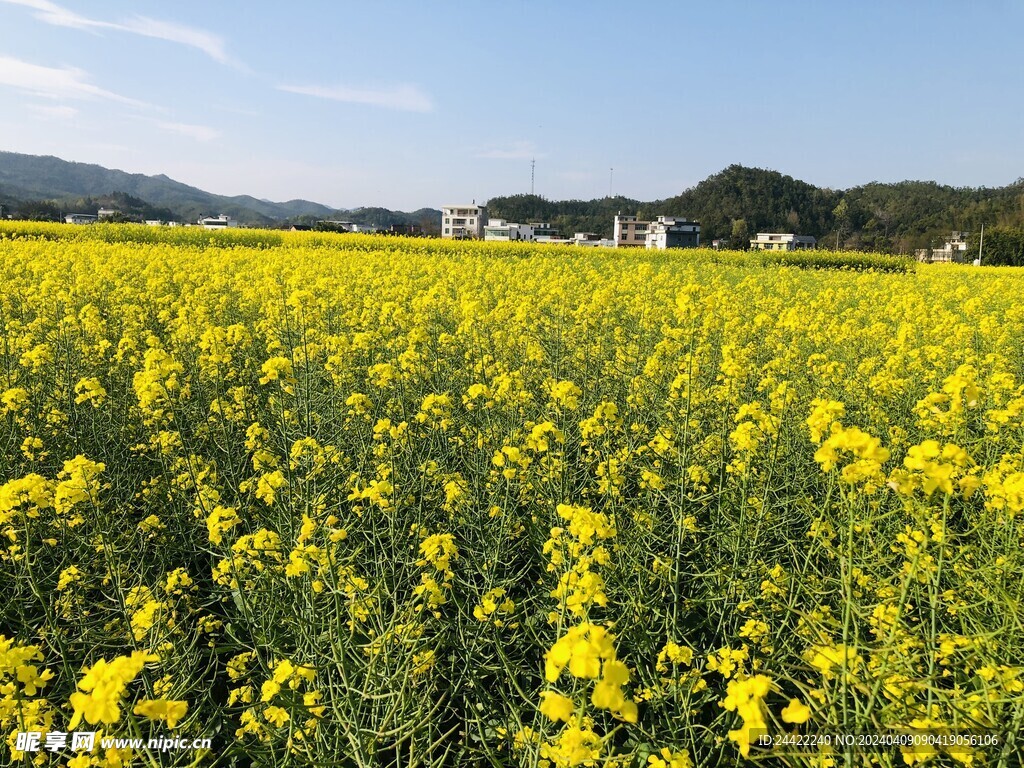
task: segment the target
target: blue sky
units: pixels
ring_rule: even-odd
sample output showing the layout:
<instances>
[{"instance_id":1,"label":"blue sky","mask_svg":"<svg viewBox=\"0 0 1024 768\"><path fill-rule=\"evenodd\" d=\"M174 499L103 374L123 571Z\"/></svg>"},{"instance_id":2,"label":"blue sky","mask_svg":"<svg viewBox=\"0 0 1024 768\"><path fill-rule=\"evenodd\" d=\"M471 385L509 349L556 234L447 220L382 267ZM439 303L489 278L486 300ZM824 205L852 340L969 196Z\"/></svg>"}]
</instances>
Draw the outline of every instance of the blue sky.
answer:
<instances>
[{"instance_id":1,"label":"blue sky","mask_svg":"<svg viewBox=\"0 0 1024 768\"><path fill-rule=\"evenodd\" d=\"M536 158L536 192L553 199L599 197L612 192L646 200L672 196L732 163L771 168L823 186L846 187L874 180L930 179L959 186L1000 186L1024 175L1024 51L1019 41L1024 5L1016 0L896 0L854 3L765 1L671 2L413 1L268 3L261 0L163 3L150 0L0 0L0 149L95 163L149 175L160 173L213 192L283 200L301 197L340 207L378 205L409 210L530 190L530 158Z\"/></svg>"}]
</instances>

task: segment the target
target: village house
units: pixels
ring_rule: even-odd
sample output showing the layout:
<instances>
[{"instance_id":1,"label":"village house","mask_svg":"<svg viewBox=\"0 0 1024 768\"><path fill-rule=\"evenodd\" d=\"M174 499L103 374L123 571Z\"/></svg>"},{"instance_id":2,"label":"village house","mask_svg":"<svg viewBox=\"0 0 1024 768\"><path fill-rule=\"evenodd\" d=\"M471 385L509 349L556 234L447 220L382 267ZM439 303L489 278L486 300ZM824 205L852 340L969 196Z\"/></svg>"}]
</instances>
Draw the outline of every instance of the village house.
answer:
<instances>
[{"instance_id":1,"label":"village house","mask_svg":"<svg viewBox=\"0 0 1024 768\"><path fill-rule=\"evenodd\" d=\"M756 238L750 241L750 249L755 250L773 250L784 251L813 250L816 246L816 238L809 236L804 236L788 233L757 233Z\"/></svg>"}]
</instances>

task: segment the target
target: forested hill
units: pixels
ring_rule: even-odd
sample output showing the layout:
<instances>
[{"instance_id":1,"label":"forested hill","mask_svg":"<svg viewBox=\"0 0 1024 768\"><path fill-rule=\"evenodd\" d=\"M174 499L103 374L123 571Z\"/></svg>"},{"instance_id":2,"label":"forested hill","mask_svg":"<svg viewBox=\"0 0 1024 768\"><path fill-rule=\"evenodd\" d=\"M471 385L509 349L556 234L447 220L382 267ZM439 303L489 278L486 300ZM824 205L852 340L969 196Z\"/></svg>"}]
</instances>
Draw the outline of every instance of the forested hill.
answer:
<instances>
[{"instance_id":1,"label":"forested hill","mask_svg":"<svg viewBox=\"0 0 1024 768\"><path fill-rule=\"evenodd\" d=\"M832 212L842 197L842 193L824 189L776 172L733 165L677 196L660 202L656 207L666 215L684 216L701 222L703 240L735 236L739 239L747 239L760 231L784 231L821 237L831 229Z\"/></svg>"},{"instance_id":2,"label":"forested hill","mask_svg":"<svg viewBox=\"0 0 1024 768\"><path fill-rule=\"evenodd\" d=\"M114 207L123 218L130 220L152 219L191 221L204 214L227 214L244 225L273 227L289 223L311 224L328 217L385 228L393 224L414 224L428 231L437 231L441 211L434 209L422 209L409 213L381 208L336 209L306 200L274 202L243 195L230 197L214 194L173 180L164 175L150 176L129 173L92 164L72 162L49 156L36 156L0 151L0 214L10 211L22 218L57 220L62 212L96 213L97 208L104 205Z\"/></svg>"},{"instance_id":3,"label":"forested hill","mask_svg":"<svg viewBox=\"0 0 1024 768\"><path fill-rule=\"evenodd\" d=\"M638 213L643 219L666 214L700 221L702 243L725 237L742 246L758 231L788 232L812 235L832 246L903 253L938 243L953 230L976 232L981 226L1024 227L1024 179L999 188L959 188L928 182L871 183L844 191L822 188L774 171L732 165L671 199L646 202L619 197L587 201L549 201L538 196L520 195L492 198L488 203L490 216L517 221L551 221L565 234L585 230L611 237L614 213Z\"/></svg>"}]
</instances>

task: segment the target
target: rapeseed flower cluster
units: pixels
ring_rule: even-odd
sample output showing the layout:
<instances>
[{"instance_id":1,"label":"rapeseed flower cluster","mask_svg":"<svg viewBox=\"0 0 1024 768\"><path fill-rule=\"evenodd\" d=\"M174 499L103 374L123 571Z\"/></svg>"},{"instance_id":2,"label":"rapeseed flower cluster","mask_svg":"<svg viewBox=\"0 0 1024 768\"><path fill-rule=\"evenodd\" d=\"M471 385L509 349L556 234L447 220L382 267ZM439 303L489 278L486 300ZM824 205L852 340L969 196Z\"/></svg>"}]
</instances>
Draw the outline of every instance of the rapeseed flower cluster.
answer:
<instances>
[{"instance_id":1,"label":"rapeseed flower cluster","mask_svg":"<svg viewBox=\"0 0 1024 768\"><path fill-rule=\"evenodd\" d=\"M877 764L996 764L1022 746L1010 724L1024 720L1024 632L1013 620L1024 598L1024 493L1021 277L1014 270L909 264L889 256L815 252L775 263L741 253L621 251L249 230L215 232L7 223L0 226L0 427L0 580L7 592L0 613L0 736L13 754L16 731L98 730L116 736L171 730L191 738L218 726L240 738L194 762L405 764L688 768L756 758L792 766L841 764L842 754L755 755L756 733L992 728L1004 739L970 753L879 751ZM43 751L13 755L40 765L141 766L146 757L110 749L73 757Z\"/></svg>"},{"instance_id":2,"label":"rapeseed flower cluster","mask_svg":"<svg viewBox=\"0 0 1024 768\"><path fill-rule=\"evenodd\" d=\"M128 656L117 657L108 662L101 658L90 667L83 670L83 675L77 686L79 690L71 694L70 701L74 714L68 726L72 731L83 721L93 725L101 723L114 724L118 722L122 715L120 706L123 695L128 684L132 682L142 670L146 663L160 660L157 655L140 651L136 651Z\"/></svg>"}]
</instances>

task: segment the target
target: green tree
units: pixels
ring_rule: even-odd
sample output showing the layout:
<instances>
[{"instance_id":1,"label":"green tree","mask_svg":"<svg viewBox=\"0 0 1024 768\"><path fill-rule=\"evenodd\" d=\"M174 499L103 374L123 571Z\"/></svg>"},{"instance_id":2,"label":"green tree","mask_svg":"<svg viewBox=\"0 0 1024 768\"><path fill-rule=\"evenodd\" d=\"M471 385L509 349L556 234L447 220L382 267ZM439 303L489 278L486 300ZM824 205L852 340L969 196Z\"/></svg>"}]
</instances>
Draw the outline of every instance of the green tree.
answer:
<instances>
[{"instance_id":1,"label":"green tree","mask_svg":"<svg viewBox=\"0 0 1024 768\"><path fill-rule=\"evenodd\" d=\"M743 218L734 219L732 223L729 246L733 249L746 250L749 245L750 236L747 221Z\"/></svg>"},{"instance_id":2,"label":"green tree","mask_svg":"<svg viewBox=\"0 0 1024 768\"><path fill-rule=\"evenodd\" d=\"M1024 229L994 227L985 230L982 257L982 264L989 266L1001 265L1024 266ZM968 250L971 260L977 257L979 248L980 232L970 234L968 241Z\"/></svg>"},{"instance_id":3,"label":"green tree","mask_svg":"<svg viewBox=\"0 0 1024 768\"><path fill-rule=\"evenodd\" d=\"M832 211L836 226L836 250L840 249L842 237L849 231L850 225L850 208L845 197L835 206Z\"/></svg>"}]
</instances>

